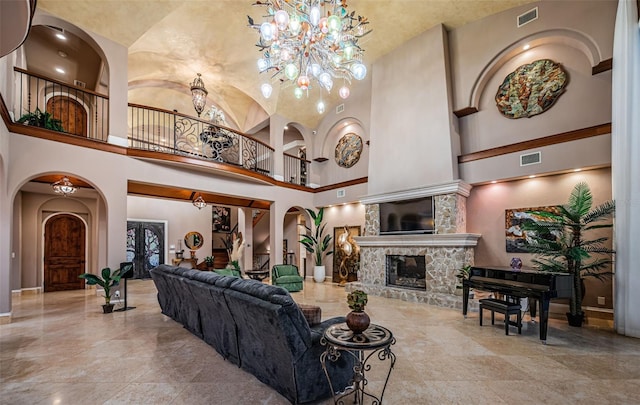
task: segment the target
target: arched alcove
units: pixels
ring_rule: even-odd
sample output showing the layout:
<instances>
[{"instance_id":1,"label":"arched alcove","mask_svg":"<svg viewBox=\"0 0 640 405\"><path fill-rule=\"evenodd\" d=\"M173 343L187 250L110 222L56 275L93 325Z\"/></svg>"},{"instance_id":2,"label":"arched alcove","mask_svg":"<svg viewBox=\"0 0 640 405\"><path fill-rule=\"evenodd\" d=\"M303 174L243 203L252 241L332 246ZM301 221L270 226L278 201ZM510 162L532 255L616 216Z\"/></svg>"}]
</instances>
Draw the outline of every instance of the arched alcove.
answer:
<instances>
[{"instance_id":1,"label":"arched alcove","mask_svg":"<svg viewBox=\"0 0 640 405\"><path fill-rule=\"evenodd\" d=\"M478 110L480 107L480 99L488 83L495 74L506 64L514 58L534 48L542 46L556 44L565 45L576 49L583 53L588 60L592 67L597 65L602 61L600 52L597 45L593 39L582 33L577 31L566 29L554 29L543 31L526 36L510 44L492 58L489 61L479 73L470 92L469 101L469 106Z\"/></svg>"},{"instance_id":2,"label":"arched alcove","mask_svg":"<svg viewBox=\"0 0 640 405\"><path fill-rule=\"evenodd\" d=\"M47 243L58 238L45 234L47 223L53 217L64 214L77 218L83 225L84 232L83 236L82 257L76 265L81 265L80 273L97 271L99 258L104 253L100 248L106 243L100 239L105 237L98 224L106 222L106 202L101 192L85 179L73 174L67 174L77 186L82 185L75 193L65 196L55 193L51 186L52 180L60 179L63 175L56 172L45 172L22 179L17 188L11 194L15 221L12 227L12 243L18 266L12 269L12 276L19 277L19 282L14 282L12 288L17 289L33 289L40 292L45 285L45 268L49 265L70 267L63 259L49 263L46 259L56 259L45 255Z\"/></svg>"}]
</instances>

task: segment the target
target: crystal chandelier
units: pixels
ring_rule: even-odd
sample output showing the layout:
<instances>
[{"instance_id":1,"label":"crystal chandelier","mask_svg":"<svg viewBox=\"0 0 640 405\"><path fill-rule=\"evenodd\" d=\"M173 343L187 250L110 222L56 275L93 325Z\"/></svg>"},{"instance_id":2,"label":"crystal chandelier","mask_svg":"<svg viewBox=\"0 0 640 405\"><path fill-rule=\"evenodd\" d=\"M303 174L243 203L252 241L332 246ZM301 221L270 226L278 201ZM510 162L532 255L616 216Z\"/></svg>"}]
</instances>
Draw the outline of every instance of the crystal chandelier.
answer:
<instances>
[{"instance_id":1,"label":"crystal chandelier","mask_svg":"<svg viewBox=\"0 0 640 405\"><path fill-rule=\"evenodd\" d=\"M197 198L192 201L192 204L200 210L201 209L207 206L207 204L206 202L200 194Z\"/></svg>"},{"instance_id":2,"label":"crystal chandelier","mask_svg":"<svg viewBox=\"0 0 640 405\"><path fill-rule=\"evenodd\" d=\"M294 96L299 99L312 88L312 80L329 93L333 87L334 82L342 79L343 85L338 93L343 98L347 98L350 92L347 84L351 84L351 79L361 80L366 77L367 70L362 61L363 50L358 44L358 40L372 31L366 28L368 22L367 18L355 15L355 10L348 14L346 0L271 0L254 3L267 7L266 21L258 25L248 16L250 26L259 32L260 36L256 45L262 54L258 61L258 71L272 73L271 79L276 78L283 82L288 82L294 85ZM271 95L272 87L270 83L263 83L260 90L266 99Z\"/></svg>"},{"instance_id":3,"label":"crystal chandelier","mask_svg":"<svg viewBox=\"0 0 640 405\"><path fill-rule=\"evenodd\" d=\"M190 83L193 104L199 118L206 105L206 100L208 92L201 78L201 74L197 72L197 76L192 83Z\"/></svg>"},{"instance_id":4,"label":"crystal chandelier","mask_svg":"<svg viewBox=\"0 0 640 405\"><path fill-rule=\"evenodd\" d=\"M77 191L77 187L72 184L68 178L65 175L62 179L56 182L51 185L55 193L61 194L66 197L67 195L75 193Z\"/></svg>"}]
</instances>

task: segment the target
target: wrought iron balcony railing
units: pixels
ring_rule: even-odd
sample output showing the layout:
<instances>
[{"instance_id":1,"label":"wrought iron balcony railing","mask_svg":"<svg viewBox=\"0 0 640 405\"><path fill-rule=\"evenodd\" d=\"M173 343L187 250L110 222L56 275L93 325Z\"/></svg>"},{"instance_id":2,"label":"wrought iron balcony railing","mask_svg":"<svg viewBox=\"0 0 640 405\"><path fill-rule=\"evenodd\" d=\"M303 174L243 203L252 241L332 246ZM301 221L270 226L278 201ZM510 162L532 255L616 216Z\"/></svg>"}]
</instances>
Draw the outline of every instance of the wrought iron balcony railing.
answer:
<instances>
[{"instance_id":1,"label":"wrought iron balcony railing","mask_svg":"<svg viewBox=\"0 0 640 405\"><path fill-rule=\"evenodd\" d=\"M106 142L108 137L109 107L108 97L104 95L76 86L72 86L50 78L29 72L20 68L14 67L16 74L16 95L13 105L8 107L13 109L15 116L15 121L47 129L83 137L94 140Z\"/></svg>"},{"instance_id":2,"label":"wrought iron balcony railing","mask_svg":"<svg viewBox=\"0 0 640 405\"><path fill-rule=\"evenodd\" d=\"M284 163L284 180L287 182L304 186L308 186L308 172L311 162L303 158L284 153L283 159Z\"/></svg>"},{"instance_id":3,"label":"wrought iron balcony railing","mask_svg":"<svg viewBox=\"0 0 640 405\"><path fill-rule=\"evenodd\" d=\"M128 104L128 147L137 149L161 152L229 164L269 176L274 177L273 157L274 148L252 137L229 128L179 113L136 104ZM109 97L77 86L73 86L15 67L16 92L11 107L15 116L15 121L96 141L107 142L109 131ZM286 182L306 186L311 161L284 153L284 178Z\"/></svg>"},{"instance_id":4,"label":"wrought iron balcony railing","mask_svg":"<svg viewBox=\"0 0 640 405\"><path fill-rule=\"evenodd\" d=\"M222 126L215 125L207 121L191 117L175 112L133 104L128 106L129 147L139 149L168 153L239 166L245 169L271 176L273 175L273 148L262 142L249 136Z\"/></svg>"}]
</instances>

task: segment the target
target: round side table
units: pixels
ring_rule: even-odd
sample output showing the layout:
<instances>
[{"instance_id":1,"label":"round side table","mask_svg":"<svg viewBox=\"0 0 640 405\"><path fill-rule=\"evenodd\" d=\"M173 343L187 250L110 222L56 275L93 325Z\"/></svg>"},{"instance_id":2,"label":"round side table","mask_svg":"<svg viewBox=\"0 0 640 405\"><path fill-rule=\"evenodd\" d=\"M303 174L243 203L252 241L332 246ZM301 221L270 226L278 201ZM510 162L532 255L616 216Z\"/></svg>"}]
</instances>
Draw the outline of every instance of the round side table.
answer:
<instances>
[{"instance_id":1,"label":"round side table","mask_svg":"<svg viewBox=\"0 0 640 405\"><path fill-rule=\"evenodd\" d=\"M371 324L368 329L359 334L355 334L347 327L346 322L332 326L325 330L321 343L327 347L320 357L321 363L332 392L334 404L343 404L342 397L354 396L354 404L363 404L365 397L370 399L377 404L381 404L388 381L396 360L396 356L391 350L391 346L396 342L391 331L379 325ZM335 361L342 355L349 355L355 359L352 385L343 392L336 393L333 387L330 376L326 367L327 361ZM389 367L383 387L379 397L365 390L368 384L365 372L371 369L369 362L372 358L377 359L381 362L389 361Z\"/></svg>"}]
</instances>

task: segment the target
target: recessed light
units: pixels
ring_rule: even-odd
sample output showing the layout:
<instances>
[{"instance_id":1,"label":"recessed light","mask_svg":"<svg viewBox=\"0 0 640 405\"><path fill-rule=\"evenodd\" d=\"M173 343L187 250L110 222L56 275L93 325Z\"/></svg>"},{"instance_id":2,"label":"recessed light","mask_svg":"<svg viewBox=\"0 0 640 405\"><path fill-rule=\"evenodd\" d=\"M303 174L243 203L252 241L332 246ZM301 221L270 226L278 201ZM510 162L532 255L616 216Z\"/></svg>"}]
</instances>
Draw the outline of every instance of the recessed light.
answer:
<instances>
[{"instance_id":1,"label":"recessed light","mask_svg":"<svg viewBox=\"0 0 640 405\"><path fill-rule=\"evenodd\" d=\"M498 181L495 180L491 181L491 184L496 184L497 182Z\"/></svg>"},{"instance_id":2,"label":"recessed light","mask_svg":"<svg viewBox=\"0 0 640 405\"><path fill-rule=\"evenodd\" d=\"M530 49L530 45L529 44L525 44L522 49L526 51L526 50Z\"/></svg>"},{"instance_id":3,"label":"recessed light","mask_svg":"<svg viewBox=\"0 0 640 405\"><path fill-rule=\"evenodd\" d=\"M65 71L61 68L57 67L55 68L56 72L57 72L61 74L65 74Z\"/></svg>"},{"instance_id":4,"label":"recessed light","mask_svg":"<svg viewBox=\"0 0 640 405\"><path fill-rule=\"evenodd\" d=\"M60 57L65 58L68 56L67 53L61 50L60 50L57 52Z\"/></svg>"},{"instance_id":5,"label":"recessed light","mask_svg":"<svg viewBox=\"0 0 640 405\"><path fill-rule=\"evenodd\" d=\"M575 172L579 172L583 169L579 168L577 169L572 170Z\"/></svg>"},{"instance_id":6,"label":"recessed light","mask_svg":"<svg viewBox=\"0 0 640 405\"><path fill-rule=\"evenodd\" d=\"M66 40L67 39L65 35L62 33L56 33L56 37L62 40Z\"/></svg>"},{"instance_id":7,"label":"recessed light","mask_svg":"<svg viewBox=\"0 0 640 405\"><path fill-rule=\"evenodd\" d=\"M537 177L535 175L531 175L527 177L531 178L530 179Z\"/></svg>"}]
</instances>

